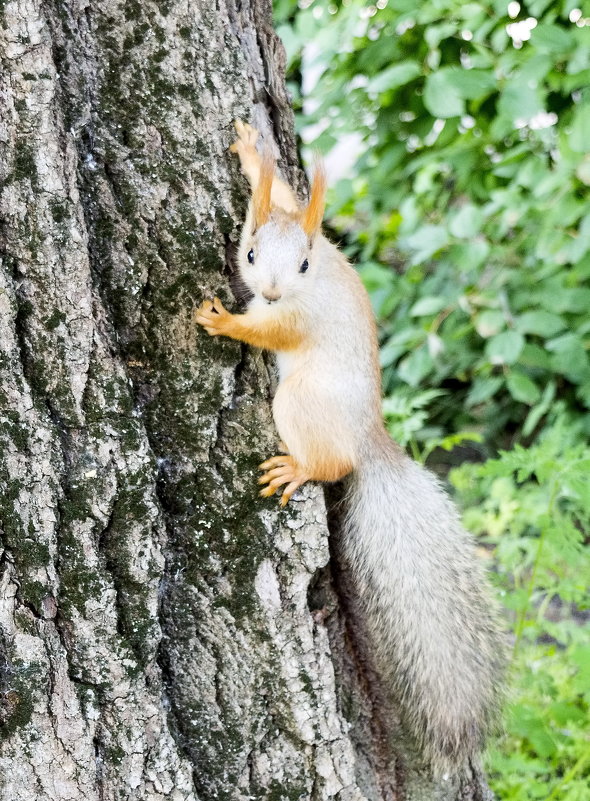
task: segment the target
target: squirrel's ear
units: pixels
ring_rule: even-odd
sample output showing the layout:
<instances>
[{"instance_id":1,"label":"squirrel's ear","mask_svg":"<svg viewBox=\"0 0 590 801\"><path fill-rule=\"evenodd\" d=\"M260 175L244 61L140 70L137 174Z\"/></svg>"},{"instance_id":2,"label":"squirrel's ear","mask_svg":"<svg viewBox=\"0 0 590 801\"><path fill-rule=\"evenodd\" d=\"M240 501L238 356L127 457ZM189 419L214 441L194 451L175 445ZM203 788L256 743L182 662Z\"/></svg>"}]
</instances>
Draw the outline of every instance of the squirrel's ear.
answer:
<instances>
[{"instance_id":1,"label":"squirrel's ear","mask_svg":"<svg viewBox=\"0 0 590 801\"><path fill-rule=\"evenodd\" d=\"M309 202L306 208L302 211L301 220L302 228L311 239L321 227L325 205L326 183L326 177L323 165L319 161L316 163Z\"/></svg>"},{"instance_id":2,"label":"squirrel's ear","mask_svg":"<svg viewBox=\"0 0 590 801\"><path fill-rule=\"evenodd\" d=\"M267 149L263 155L258 184L253 194L254 220L254 229L256 230L267 222L270 214L271 196L271 191L275 168L275 162L273 157Z\"/></svg>"}]
</instances>

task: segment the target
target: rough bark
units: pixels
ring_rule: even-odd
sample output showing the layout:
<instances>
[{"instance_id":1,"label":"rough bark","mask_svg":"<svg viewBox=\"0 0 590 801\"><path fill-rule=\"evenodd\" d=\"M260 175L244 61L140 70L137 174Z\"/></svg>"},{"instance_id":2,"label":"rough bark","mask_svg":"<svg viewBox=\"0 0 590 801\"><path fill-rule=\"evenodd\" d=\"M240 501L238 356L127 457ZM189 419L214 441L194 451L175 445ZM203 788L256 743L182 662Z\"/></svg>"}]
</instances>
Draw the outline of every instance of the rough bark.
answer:
<instances>
[{"instance_id":1,"label":"rough bark","mask_svg":"<svg viewBox=\"0 0 590 801\"><path fill-rule=\"evenodd\" d=\"M236 116L251 120L276 144L283 170L296 186L301 180L282 71L282 49L271 28L269 5L263 0L206 2L0 0L0 733L0 801L156 799L471 799L488 797L477 775L436 785L411 767L384 767L373 700L345 628L330 574L325 508L320 489L308 486L286 512L256 496L256 465L277 448L268 403L272 380L266 359L234 342L211 340L193 324L194 306L215 291L230 306L231 253L244 212L247 189L228 150Z\"/></svg>"}]
</instances>

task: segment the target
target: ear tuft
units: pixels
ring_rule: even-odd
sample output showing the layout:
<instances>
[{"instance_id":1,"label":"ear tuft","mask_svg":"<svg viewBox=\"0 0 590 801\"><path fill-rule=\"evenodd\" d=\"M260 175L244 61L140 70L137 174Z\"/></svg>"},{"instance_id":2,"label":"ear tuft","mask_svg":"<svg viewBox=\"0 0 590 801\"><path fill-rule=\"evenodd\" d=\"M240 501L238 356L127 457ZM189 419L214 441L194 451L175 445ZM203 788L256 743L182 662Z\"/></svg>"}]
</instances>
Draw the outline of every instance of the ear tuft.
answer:
<instances>
[{"instance_id":1,"label":"ear tuft","mask_svg":"<svg viewBox=\"0 0 590 801\"><path fill-rule=\"evenodd\" d=\"M253 194L254 218L255 230L259 228L267 222L270 214L271 198L271 191L275 170L275 162L273 157L269 150L265 150L263 154L258 184Z\"/></svg>"},{"instance_id":2,"label":"ear tuft","mask_svg":"<svg viewBox=\"0 0 590 801\"><path fill-rule=\"evenodd\" d=\"M322 163L318 160L315 167L309 203L302 213L301 218L301 224L304 231L310 238L314 236L321 227L325 206L325 197L327 184L325 171Z\"/></svg>"}]
</instances>

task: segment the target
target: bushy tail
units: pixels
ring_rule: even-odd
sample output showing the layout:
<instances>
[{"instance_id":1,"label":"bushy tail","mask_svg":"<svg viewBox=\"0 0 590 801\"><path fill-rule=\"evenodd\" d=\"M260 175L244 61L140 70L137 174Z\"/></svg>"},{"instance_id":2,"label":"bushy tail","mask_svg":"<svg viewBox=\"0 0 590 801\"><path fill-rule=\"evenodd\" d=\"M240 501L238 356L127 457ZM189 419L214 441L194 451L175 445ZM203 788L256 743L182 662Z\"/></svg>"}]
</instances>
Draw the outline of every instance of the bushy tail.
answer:
<instances>
[{"instance_id":1,"label":"bushy tail","mask_svg":"<svg viewBox=\"0 0 590 801\"><path fill-rule=\"evenodd\" d=\"M484 571L478 561L471 538L463 529L454 506L432 474L411 460L387 437L381 448L353 474L347 500L342 552L352 575L375 665L401 711L404 722L436 773L459 769L481 751L487 733L496 716L504 664L503 639L498 629Z\"/></svg>"}]
</instances>

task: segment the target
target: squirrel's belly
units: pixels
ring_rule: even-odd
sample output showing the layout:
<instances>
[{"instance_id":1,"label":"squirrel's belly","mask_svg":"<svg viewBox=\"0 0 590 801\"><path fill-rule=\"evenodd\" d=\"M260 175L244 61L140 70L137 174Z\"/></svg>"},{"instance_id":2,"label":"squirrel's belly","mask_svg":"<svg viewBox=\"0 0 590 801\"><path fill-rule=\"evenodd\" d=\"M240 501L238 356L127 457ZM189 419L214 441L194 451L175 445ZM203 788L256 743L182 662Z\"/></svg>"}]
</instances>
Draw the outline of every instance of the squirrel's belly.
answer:
<instances>
[{"instance_id":1,"label":"squirrel's belly","mask_svg":"<svg viewBox=\"0 0 590 801\"><path fill-rule=\"evenodd\" d=\"M296 371L288 378L280 383L273 402L273 415L279 434L290 454L318 480L334 480L353 469L358 461L358 433L343 414L342 403L337 393L323 390L321 385Z\"/></svg>"}]
</instances>

